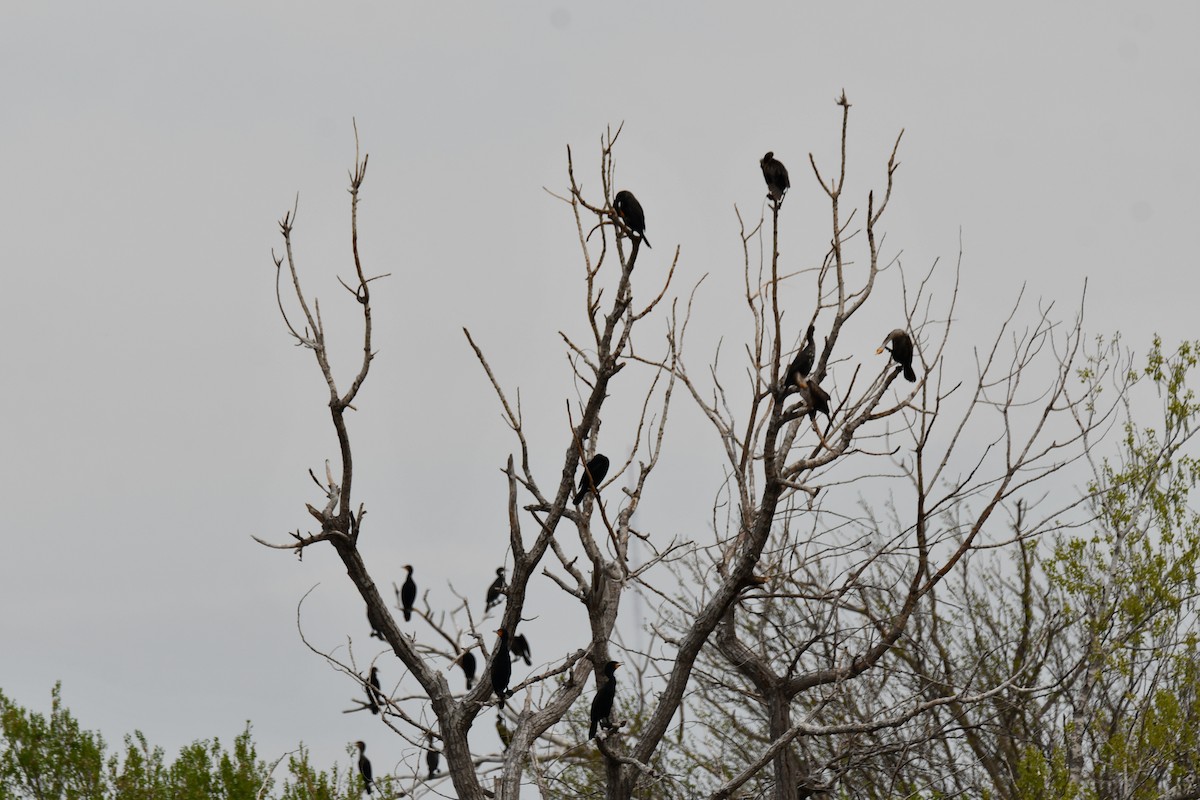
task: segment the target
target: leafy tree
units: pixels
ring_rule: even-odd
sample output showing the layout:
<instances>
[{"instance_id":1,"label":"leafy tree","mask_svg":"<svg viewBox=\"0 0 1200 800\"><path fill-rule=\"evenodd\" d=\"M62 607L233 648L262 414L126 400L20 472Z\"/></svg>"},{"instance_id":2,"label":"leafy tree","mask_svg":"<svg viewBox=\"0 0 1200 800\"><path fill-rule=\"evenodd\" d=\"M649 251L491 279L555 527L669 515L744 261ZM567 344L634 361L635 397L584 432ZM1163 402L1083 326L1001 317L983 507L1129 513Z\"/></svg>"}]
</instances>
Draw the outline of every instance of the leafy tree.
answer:
<instances>
[{"instance_id":1,"label":"leafy tree","mask_svg":"<svg viewBox=\"0 0 1200 800\"><path fill-rule=\"evenodd\" d=\"M82 729L61 701L61 687L54 685L50 717L24 709L0 692L0 800L71 800L89 798L100 800L258 800L275 796L283 800L359 800L362 786L356 771L335 766L327 772L313 767L303 746L288 756L287 773L277 795L270 793L275 783L271 776L279 761L269 766L258 760L249 725L234 739L232 750L224 748L218 739L198 740L184 747L175 760L168 762L161 747L152 746L140 731L125 737L123 751L106 756L104 740L96 733ZM384 800L399 796L384 779L376 796Z\"/></svg>"}]
</instances>

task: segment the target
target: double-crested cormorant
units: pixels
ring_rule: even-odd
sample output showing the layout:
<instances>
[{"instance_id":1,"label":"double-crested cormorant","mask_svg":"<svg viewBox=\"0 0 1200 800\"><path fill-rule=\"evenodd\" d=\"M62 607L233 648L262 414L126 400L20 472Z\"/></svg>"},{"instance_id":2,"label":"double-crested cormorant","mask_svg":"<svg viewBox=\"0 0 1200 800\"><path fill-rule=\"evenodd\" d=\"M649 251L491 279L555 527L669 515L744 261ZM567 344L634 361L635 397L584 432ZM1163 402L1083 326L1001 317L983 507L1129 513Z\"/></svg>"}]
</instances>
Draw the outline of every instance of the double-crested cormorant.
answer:
<instances>
[{"instance_id":1,"label":"double-crested cormorant","mask_svg":"<svg viewBox=\"0 0 1200 800\"><path fill-rule=\"evenodd\" d=\"M428 769L428 779L432 780L439 771L440 756L440 752L435 748L432 735L428 736L429 745L425 755L426 762Z\"/></svg>"},{"instance_id":2,"label":"double-crested cormorant","mask_svg":"<svg viewBox=\"0 0 1200 800\"><path fill-rule=\"evenodd\" d=\"M381 629L383 626L374 613L368 604L367 611L367 616L369 624L371 628L371 632L370 636L382 640L384 639Z\"/></svg>"},{"instance_id":3,"label":"double-crested cormorant","mask_svg":"<svg viewBox=\"0 0 1200 800\"><path fill-rule=\"evenodd\" d=\"M523 634L516 634L511 641L510 648L513 656L523 659L527 666L531 666L531 651L526 638Z\"/></svg>"},{"instance_id":4,"label":"double-crested cormorant","mask_svg":"<svg viewBox=\"0 0 1200 800\"><path fill-rule=\"evenodd\" d=\"M615 698L616 686L615 671L621 664L615 661L610 661L605 664L603 670L606 680L604 684L598 688L591 707L590 720L589 739L595 738L598 724L603 720L607 729Z\"/></svg>"},{"instance_id":5,"label":"double-crested cormorant","mask_svg":"<svg viewBox=\"0 0 1200 800\"><path fill-rule=\"evenodd\" d=\"M501 602L501 596L505 588L505 568L501 567L496 570L496 578L489 586L486 595L486 605L485 610L490 609Z\"/></svg>"},{"instance_id":6,"label":"double-crested cormorant","mask_svg":"<svg viewBox=\"0 0 1200 800\"><path fill-rule=\"evenodd\" d=\"M578 490L573 500L574 506L579 506L585 495L590 491L597 497L598 487L607 474L610 464L609 459L601 454L597 454L588 461L580 478Z\"/></svg>"},{"instance_id":7,"label":"double-crested cormorant","mask_svg":"<svg viewBox=\"0 0 1200 800\"><path fill-rule=\"evenodd\" d=\"M775 159L773 152L767 152L760 161L762 172L768 188L768 195L776 206L780 205L787 191L790 187L790 181L786 167L779 161Z\"/></svg>"},{"instance_id":8,"label":"double-crested cormorant","mask_svg":"<svg viewBox=\"0 0 1200 800\"><path fill-rule=\"evenodd\" d=\"M830 396L812 377L806 377L798 385L808 407L810 419L815 421L815 415L819 412L830 418Z\"/></svg>"},{"instance_id":9,"label":"double-crested cormorant","mask_svg":"<svg viewBox=\"0 0 1200 800\"><path fill-rule=\"evenodd\" d=\"M366 689L368 699L368 707L373 714L378 714L382 700L381 684L378 675L378 668L372 665Z\"/></svg>"},{"instance_id":10,"label":"double-crested cormorant","mask_svg":"<svg viewBox=\"0 0 1200 800\"><path fill-rule=\"evenodd\" d=\"M651 246L645 235L645 220L643 208L633 194L627 190L621 190L616 194L612 206L624 224L632 231L650 248Z\"/></svg>"},{"instance_id":11,"label":"double-crested cormorant","mask_svg":"<svg viewBox=\"0 0 1200 800\"><path fill-rule=\"evenodd\" d=\"M511 743L512 734L505 724L503 718L502 714L498 711L496 722L496 729L502 744L505 751L507 751Z\"/></svg>"},{"instance_id":12,"label":"double-crested cormorant","mask_svg":"<svg viewBox=\"0 0 1200 800\"><path fill-rule=\"evenodd\" d=\"M499 703L502 708L506 699L509 695L508 688L511 677L512 670L508 632L502 627L496 631L499 637L493 656L490 671L490 677L493 690L499 699Z\"/></svg>"},{"instance_id":13,"label":"double-crested cormorant","mask_svg":"<svg viewBox=\"0 0 1200 800\"><path fill-rule=\"evenodd\" d=\"M417 587L412 576L413 568L410 564L403 567L407 570L407 577L401 589L400 597L402 605L402 609L405 621L410 621L417 593Z\"/></svg>"},{"instance_id":14,"label":"double-crested cormorant","mask_svg":"<svg viewBox=\"0 0 1200 800\"><path fill-rule=\"evenodd\" d=\"M370 762L365 755L365 743L362 740L355 742L360 752L358 763L358 768L363 781L365 790L368 795L372 794L373 785L372 772L372 767Z\"/></svg>"},{"instance_id":15,"label":"double-crested cormorant","mask_svg":"<svg viewBox=\"0 0 1200 800\"><path fill-rule=\"evenodd\" d=\"M800 381L808 376L814 364L815 358L815 343L814 338L815 326L809 324L804 345L788 368L784 384L785 389L794 386L799 386Z\"/></svg>"},{"instance_id":16,"label":"double-crested cormorant","mask_svg":"<svg viewBox=\"0 0 1200 800\"><path fill-rule=\"evenodd\" d=\"M902 329L896 329L890 332L876 352L880 354L886 349L890 351L892 359L903 368L903 375L910 382L916 382L916 376L912 366L913 356L913 344L909 334Z\"/></svg>"},{"instance_id":17,"label":"double-crested cormorant","mask_svg":"<svg viewBox=\"0 0 1200 800\"><path fill-rule=\"evenodd\" d=\"M464 673L466 680L466 687L468 691L473 687L476 671L476 659L473 653L469 650L464 652L460 664L461 668Z\"/></svg>"}]
</instances>

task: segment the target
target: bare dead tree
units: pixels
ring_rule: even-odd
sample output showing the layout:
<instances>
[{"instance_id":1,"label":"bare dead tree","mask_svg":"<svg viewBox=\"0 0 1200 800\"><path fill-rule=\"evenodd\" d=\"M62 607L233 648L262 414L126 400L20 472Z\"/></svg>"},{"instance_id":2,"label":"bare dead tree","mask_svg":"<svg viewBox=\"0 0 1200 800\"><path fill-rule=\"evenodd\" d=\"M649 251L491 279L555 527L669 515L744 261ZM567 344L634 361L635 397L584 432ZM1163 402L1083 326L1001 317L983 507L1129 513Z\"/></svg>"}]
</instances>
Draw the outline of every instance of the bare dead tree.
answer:
<instances>
[{"instance_id":1,"label":"bare dead tree","mask_svg":"<svg viewBox=\"0 0 1200 800\"><path fill-rule=\"evenodd\" d=\"M510 739L502 753L472 753L466 733L494 700L488 673L498 654L465 603L437 613L425 601L414 610L430 637L402 633L358 549L366 507L352 499L353 457L345 416L365 383L373 360L371 282L359 258L357 206L368 160L357 156L350 187L354 278L342 284L362 309L362 357L347 388L335 381L319 305L305 294L293 250L294 209L280 222L284 254L275 258L279 309L290 337L313 354L327 387L339 458L317 477L324 504L306 506L318 527L271 546L297 553L324 541L335 549L365 604L371 625L407 670L416 689L384 692L380 719L412 744L436 741L458 798L515 798L529 782L544 796L685 797L794 796L855 790L867 768L890 770L870 791L896 792L914 755L943 767L954 753L929 746L966 725L966 711L1030 690L1027 662L957 664L953 675L929 666L946 660L939 627L977 552L1015 546L1054 529L1061 507L1030 522L1027 500L1085 453L1110 419L1103 411L1067 430L1057 420L1079 420L1096 398L1071 386L1082 340L1081 320L1061 329L1046 308L1024 329L1012 315L968 371L947 360L958 279L946 298L935 298L933 271L910 287L897 259L884 259L880 223L892 199L900 137L887 160L879 193L868 192L861 230L845 193L850 103L841 95L840 163L828 177L809 159L830 211L830 246L815 265L806 269L781 258L780 234L787 230L778 202L771 205L769 246L756 264L751 245L764 242L766 220L742 232L745 306L754 325L737 391L715 356L701 371L690 370L682 353L697 291L684 303L666 301L681 253L676 249L664 278L643 295L637 266L643 240L614 212L616 130L601 139L599 193L586 193L568 148L568 192L554 195L572 210L582 260L583 334L560 334L581 391L564 409L562 467L550 480L536 473L520 399L492 369L483 346L464 328L467 343L491 384L515 445L503 468L511 560L500 627L512 633L521 621L531 580L542 575L587 612L587 633L508 691L520 699L497 708ZM727 489L714 506L714 541L704 546L694 537L656 543L634 520L662 453L666 424L679 386L707 418L723 457ZM622 602L633 591L652 599L658 606L650 649L621 648L633 686L594 745L574 734L581 694L618 648ZM898 382L903 370L891 360L864 361L847 351L886 272L900 287L866 323L877 341L900 321L915 343L917 382ZM635 443L594 491L575 495L581 469L613 440L601 429L613 394L641 409L625 432ZM788 381L784 368L802 331L785 313L805 297L822 342L806 379ZM474 688L453 692L443 671L470 650L484 655ZM652 320L666 328L654 355L639 336ZM322 653L346 672L364 697L363 670ZM883 515L864 496L879 491L891 498ZM429 788L416 771L404 784L414 796ZM1019 647L1045 651L1044 631ZM1017 512L1017 533L996 533ZM856 238L865 245L861 262L852 256Z\"/></svg>"}]
</instances>

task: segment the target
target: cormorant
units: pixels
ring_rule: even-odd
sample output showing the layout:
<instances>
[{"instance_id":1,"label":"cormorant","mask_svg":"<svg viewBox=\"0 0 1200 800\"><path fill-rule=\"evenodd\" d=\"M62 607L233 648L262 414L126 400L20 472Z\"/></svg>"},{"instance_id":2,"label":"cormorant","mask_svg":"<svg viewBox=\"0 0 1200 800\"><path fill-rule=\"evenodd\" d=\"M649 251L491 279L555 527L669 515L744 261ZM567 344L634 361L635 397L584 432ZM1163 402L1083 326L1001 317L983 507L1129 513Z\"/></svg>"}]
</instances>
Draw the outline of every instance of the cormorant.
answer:
<instances>
[{"instance_id":1,"label":"cormorant","mask_svg":"<svg viewBox=\"0 0 1200 800\"><path fill-rule=\"evenodd\" d=\"M428 769L428 779L432 780L439 771L440 751L435 749L432 735L429 736L429 746L425 754L426 762Z\"/></svg>"},{"instance_id":2,"label":"cormorant","mask_svg":"<svg viewBox=\"0 0 1200 800\"><path fill-rule=\"evenodd\" d=\"M511 743L512 734L505 724L501 713L497 712L496 729L505 751L507 751Z\"/></svg>"},{"instance_id":3,"label":"cormorant","mask_svg":"<svg viewBox=\"0 0 1200 800\"><path fill-rule=\"evenodd\" d=\"M382 700L381 684L378 675L378 667L372 666L370 672L367 689L368 703L368 707L373 714L378 714Z\"/></svg>"},{"instance_id":4,"label":"cormorant","mask_svg":"<svg viewBox=\"0 0 1200 800\"><path fill-rule=\"evenodd\" d=\"M367 610L367 618L372 631L370 636L381 640L385 639L381 631L382 625L377 619L369 604Z\"/></svg>"},{"instance_id":5,"label":"cormorant","mask_svg":"<svg viewBox=\"0 0 1200 800\"><path fill-rule=\"evenodd\" d=\"M788 368L784 384L785 390L792 386L799 386L800 380L808 376L814 364L815 358L815 343L814 338L815 326L809 324L804 345Z\"/></svg>"},{"instance_id":6,"label":"cormorant","mask_svg":"<svg viewBox=\"0 0 1200 800\"><path fill-rule=\"evenodd\" d=\"M603 720L607 729L615 698L616 686L615 671L621 664L615 661L610 661L605 664L603 671L606 678L604 685L598 688L591 707L589 739L595 738L598 724Z\"/></svg>"},{"instance_id":7,"label":"cormorant","mask_svg":"<svg viewBox=\"0 0 1200 800\"><path fill-rule=\"evenodd\" d=\"M762 172L768 188L768 195L776 206L780 205L786 193L790 187L790 181L786 167L779 161L775 159L773 152L767 152L760 161Z\"/></svg>"},{"instance_id":8,"label":"cormorant","mask_svg":"<svg viewBox=\"0 0 1200 800\"><path fill-rule=\"evenodd\" d=\"M805 377L799 385L802 394L809 408L809 418L815 422L815 415L819 412L825 414L828 419L830 415L830 396L812 377Z\"/></svg>"},{"instance_id":9,"label":"cormorant","mask_svg":"<svg viewBox=\"0 0 1200 800\"><path fill-rule=\"evenodd\" d=\"M523 659L527 666L531 666L531 651L526 638L523 634L517 634L512 638L510 647L513 656Z\"/></svg>"},{"instance_id":10,"label":"cormorant","mask_svg":"<svg viewBox=\"0 0 1200 800\"><path fill-rule=\"evenodd\" d=\"M645 220L643 208L633 194L626 190L620 190L613 201L613 207L620 218L630 230L637 234L649 249L651 246L645 236Z\"/></svg>"},{"instance_id":11,"label":"cormorant","mask_svg":"<svg viewBox=\"0 0 1200 800\"><path fill-rule=\"evenodd\" d=\"M473 687L476 671L476 658L470 650L466 650L460 662L461 668L465 675L466 681L466 687L468 691Z\"/></svg>"},{"instance_id":12,"label":"cormorant","mask_svg":"<svg viewBox=\"0 0 1200 800\"><path fill-rule=\"evenodd\" d=\"M489 585L486 595L486 604L485 611L490 609L501 602L501 595L505 588L505 568L501 567L496 570L496 579Z\"/></svg>"},{"instance_id":13,"label":"cormorant","mask_svg":"<svg viewBox=\"0 0 1200 800\"><path fill-rule=\"evenodd\" d=\"M574 506L579 506L584 496L590 491L597 497L598 487L607 474L610 464L609 459L601 454L596 454L592 459L588 461L580 478L578 490L573 500Z\"/></svg>"},{"instance_id":14,"label":"cormorant","mask_svg":"<svg viewBox=\"0 0 1200 800\"><path fill-rule=\"evenodd\" d=\"M417 593L417 587L412 577L413 569L412 565L405 565L404 568L408 573L400 593L403 613L405 621L410 621Z\"/></svg>"},{"instance_id":15,"label":"cormorant","mask_svg":"<svg viewBox=\"0 0 1200 800\"><path fill-rule=\"evenodd\" d=\"M368 795L372 794L373 785L372 772L372 767L370 762L365 755L365 743L362 740L355 742L360 752L358 763L359 771L364 783L365 790Z\"/></svg>"},{"instance_id":16,"label":"cormorant","mask_svg":"<svg viewBox=\"0 0 1200 800\"><path fill-rule=\"evenodd\" d=\"M880 355L886 348L891 354L892 359L903 368L904 377L911 382L916 382L916 376L912 366L913 356L913 344L909 334L902 329L896 329L890 332L876 352Z\"/></svg>"},{"instance_id":17,"label":"cormorant","mask_svg":"<svg viewBox=\"0 0 1200 800\"><path fill-rule=\"evenodd\" d=\"M492 660L490 672L490 677L493 690L499 699L499 703L502 708L506 699L510 694L507 689L511 678L512 669L508 633L503 627L496 631L499 637Z\"/></svg>"}]
</instances>

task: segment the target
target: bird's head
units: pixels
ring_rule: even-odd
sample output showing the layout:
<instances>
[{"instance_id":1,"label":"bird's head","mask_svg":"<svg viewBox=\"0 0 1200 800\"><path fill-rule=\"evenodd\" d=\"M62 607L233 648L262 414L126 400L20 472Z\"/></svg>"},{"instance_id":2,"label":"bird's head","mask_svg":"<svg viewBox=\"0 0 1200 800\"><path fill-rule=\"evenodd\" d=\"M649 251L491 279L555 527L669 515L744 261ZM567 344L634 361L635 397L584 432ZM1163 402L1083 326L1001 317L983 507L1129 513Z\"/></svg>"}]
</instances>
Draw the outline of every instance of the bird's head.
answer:
<instances>
[{"instance_id":1,"label":"bird's head","mask_svg":"<svg viewBox=\"0 0 1200 800\"><path fill-rule=\"evenodd\" d=\"M496 570L496 575L500 577L503 577L506 571L506 567L501 567Z\"/></svg>"},{"instance_id":2,"label":"bird's head","mask_svg":"<svg viewBox=\"0 0 1200 800\"><path fill-rule=\"evenodd\" d=\"M410 575L413 571L413 566L410 564L406 565L404 565L404 568Z\"/></svg>"},{"instance_id":3,"label":"bird's head","mask_svg":"<svg viewBox=\"0 0 1200 800\"><path fill-rule=\"evenodd\" d=\"M767 162L774 159L774 155L773 151L768 151L761 160L761 162Z\"/></svg>"},{"instance_id":4,"label":"bird's head","mask_svg":"<svg viewBox=\"0 0 1200 800\"><path fill-rule=\"evenodd\" d=\"M361 751L365 751L365 742L360 740L355 742L355 746Z\"/></svg>"},{"instance_id":5,"label":"bird's head","mask_svg":"<svg viewBox=\"0 0 1200 800\"><path fill-rule=\"evenodd\" d=\"M503 637L507 636L506 628L500 626L495 632L498 636Z\"/></svg>"}]
</instances>

